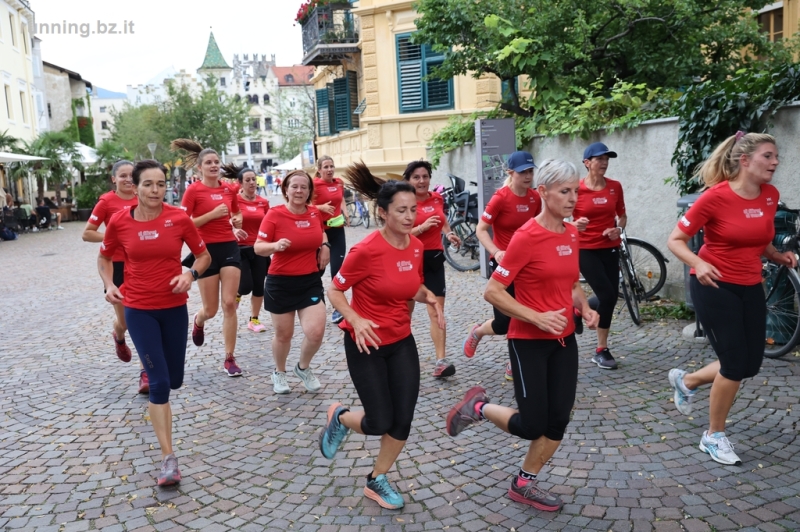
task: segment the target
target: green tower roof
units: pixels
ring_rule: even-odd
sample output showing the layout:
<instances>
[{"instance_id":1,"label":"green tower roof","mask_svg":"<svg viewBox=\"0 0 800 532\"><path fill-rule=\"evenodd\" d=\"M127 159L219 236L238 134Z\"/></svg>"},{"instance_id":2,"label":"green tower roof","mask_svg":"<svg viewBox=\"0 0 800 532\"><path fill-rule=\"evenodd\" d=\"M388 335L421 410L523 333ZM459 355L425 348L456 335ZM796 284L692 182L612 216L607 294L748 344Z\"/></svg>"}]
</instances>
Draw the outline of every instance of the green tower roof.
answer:
<instances>
[{"instance_id":1,"label":"green tower roof","mask_svg":"<svg viewBox=\"0 0 800 532\"><path fill-rule=\"evenodd\" d=\"M218 46L214 37L213 32L211 32L208 43L207 49L203 63L198 70L209 69L230 69L230 66L226 62Z\"/></svg>"}]
</instances>

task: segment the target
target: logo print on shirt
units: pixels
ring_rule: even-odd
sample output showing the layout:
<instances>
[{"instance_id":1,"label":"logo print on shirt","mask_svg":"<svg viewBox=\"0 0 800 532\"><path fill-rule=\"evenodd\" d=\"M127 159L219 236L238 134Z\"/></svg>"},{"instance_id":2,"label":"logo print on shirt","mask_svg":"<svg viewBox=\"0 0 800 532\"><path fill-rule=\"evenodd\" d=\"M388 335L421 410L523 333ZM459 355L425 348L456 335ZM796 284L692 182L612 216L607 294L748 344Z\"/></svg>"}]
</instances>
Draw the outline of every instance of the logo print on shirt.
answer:
<instances>
[{"instance_id":1,"label":"logo print on shirt","mask_svg":"<svg viewBox=\"0 0 800 532\"><path fill-rule=\"evenodd\" d=\"M490 220L492 219L492 215L486 211L484 211L482 216L488 220Z\"/></svg>"},{"instance_id":2,"label":"logo print on shirt","mask_svg":"<svg viewBox=\"0 0 800 532\"><path fill-rule=\"evenodd\" d=\"M686 227L688 227L692 224L691 223L686 217L687 216L682 216L680 223Z\"/></svg>"},{"instance_id":3,"label":"logo print on shirt","mask_svg":"<svg viewBox=\"0 0 800 532\"><path fill-rule=\"evenodd\" d=\"M516 208L517 212L528 212L529 210L529 206L527 205L516 205Z\"/></svg>"},{"instance_id":4,"label":"logo print on shirt","mask_svg":"<svg viewBox=\"0 0 800 532\"><path fill-rule=\"evenodd\" d=\"M495 271L499 273L500 275L504 277L508 277L510 274L509 270L506 269L501 266L498 265Z\"/></svg>"},{"instance_id":5,"label":"logo print on shirt","mask_svg":"<svg viewBox=\"0 0 800 532\"><path fill-rule=\"evenodd\" d=\"M158 239L159 235L158 231L139 231L138 234L140 240L153 240Z\"/></svg>"},{"instance_id":6,"label":"logo print on shirt","mask_svg":"<svg viewBox=\"0 0 800 532\"><path fill-rule=\"evenodd\" d=\"M761 209L759 208L753 208L749 209L744 209L743 211L745 215L745 217L749 219L752 218L758 218L763 217L763 213Z\"/></svg>"},{"instance_id":7,"label":"logo print on shirt","mask_svg":"<svg viewBox=\"0 0 800 532\"><path fill-rule=\"evenodd\" d=\"M772 206L774 202L773 199L774 198L768 197L767 196L766 201L767 206Z\"/></svg>"},{"instance_id":8,"label":"logo print on shirt","mask_svg":"<svg viewBox=\"0 0 800 532\"><path fill-rule=\"evenodd\" d=\"M217 200L221 200L225 197L223 195L217 194L211 194L210 196L212 200L219 201Z\"/></svg>"},{"instance_id":9,"label":"logo print on shirt","mask_svg":"<svg viewBox=\"0 0 800 532\"><path fill-rule=\"evenodd\" d=\"M268 237L267 233L260 231L258 233L259 238L267 239Z\"/></svg>"},{"instance_id":10,"label":"logo print on shirt","mask_svg":"<svg viewBox=\"0 0 800 532\"><path fill-rule=\"evenodd\" d=\"M421 211L424 213L430 213L435 211L435 208L430 206L424 206L426 207L422 207Z\"/></svg>"},{"instance_id":11,"label":"logo print on shirt","mask_svg":"<svg viewBox=\"0 0 800 532\"><path fill-rule=\"evenodd\" d=\"M340 274L342 273L337 273L335 277L337 281L341 284L346 284L346 279Z\"/></svg>"},{"instance_id":12,"label":"logo print on shirt","mask_svg":"<svg viewBox=\"0 0 800 532\"><path fill-rule=\"evenodd\" d=\"M417 258L421 255L420 250L417 248L415 248L414 251L414 257Z\"/></svg>"},{"instance_id":13,"label":"logo print on shirt","mask_svg":"<svg viewBox=\"0 0 800 532\"><path fill-rule=\"evenodd\" d=\"M164 224L164 227L172 227L173 225L172 221L171 219L167 219Z\"/></svg>"},{"instance_id":14,"label":"logo print on shirt","mask_svg":"<svg viewBox=\"0 0 800 532\"><path fill-rule=\"evenodd\" d=\"M96 215L92 214L90 217L91 220L95 220L95 221L99 219Z\"/></svg>"},{"instance_id":15,"label":"logo print on shirt","mask_svg":"<svg viewBox=\"0 0 800 532\"><path fill-rule=\"evenodd\" d=\"M568 256L572 254L572 250L570 245L560 245L555 247L559 256Z\"/></svg>"},{"instance_id":16,"label":"logo print on shirt","mask_svg":"<svg viewBox=\"0 0 800 532\"><path fill-rule=\"evenodd\" d=\"M248 206L245 208L249 211L253 212L257 211L257 207L249 206Z\"/></svg>"},{"instance_id":17,"label":"logo print on shirt","mask_svg":"<svg viewBox=\"0 0 800 532\"><path fill-rule=\"evenodd\" d=\"M592 200L595 205L603 205L608 203L608 199L604 197L596 197L592 199Z\"/></svg>"},{"instance_id":18,"label":"logo print on shirt","mask_svg":"<svg viewBox=\"0 0 800 532\"><path fill-rule=\"evenodd\" d=\"M329 192L334 192L338 191L338 187L328 187Z\"/></svg>"},{"instance_id":19,"label":"logo print on shirt","mask_svg":"<svg viewBox=\"0 0 800 532\"><path fill-rule=\"evenodd\" d=\"M307 228L311 225L309 221L305 220L297 220L296 222L295 220L296 227L301 228Z\"/></svg>"},{"instance_id":20,"label":"logo print on shirt","mask_svg":"<svg viewBox=\"0 0 800 532\"><path fill-rule=\"evenodd\" d=\"M411 261L398 261L397 263L398 271L403 272L409 271L413 270L413 265Z\"/></svg>"}]
</instances>

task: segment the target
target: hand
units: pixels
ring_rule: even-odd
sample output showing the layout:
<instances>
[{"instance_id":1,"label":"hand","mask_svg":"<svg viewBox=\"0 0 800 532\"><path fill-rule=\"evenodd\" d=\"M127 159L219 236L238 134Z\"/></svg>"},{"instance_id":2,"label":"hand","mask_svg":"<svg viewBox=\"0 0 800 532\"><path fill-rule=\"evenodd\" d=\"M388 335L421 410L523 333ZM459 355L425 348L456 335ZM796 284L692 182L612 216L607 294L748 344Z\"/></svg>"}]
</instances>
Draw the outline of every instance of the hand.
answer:
<instances>
[{"instance_id":1,"label":"hand","mask_svg":"<svg viewBox=\"0 0 800 532\"><path fill-rule=\"evenodd\" d=\"M772 257L772 261L776 263L794 268L797 266L797 258L793 251L788 251L782 253L778 252L774 253Z\"/></svg>"},{"instance_id":2,"label":"hand","mask_svg":"<svg viewBox=\"0 0 800 532\"><path fill-rule=\"evenodd\" d=\"M214 215L214 219L225 217L229 215L228 207L224 204L219 204L211 211Z\"/></svg>"},{"instance_id":3,"label":"hand","mask_svg":"<svg viewBox=\"0 0 800 532\"><path fill-rule=\"evenodd\" d=\"M442 222L438 215L434 215L429 218L423 223L419 227L420 233L425 232L434 227L439 226Z\"/></svg>"},{"instance_id":4,"label":"hand","mask_svg":"<svg viewBox=\"0 0 800 532\"><path fill-rule=\"evenodd\" d=\"M534 320L534 325L546 332L553 334L562 334L568 323L565 313L566 309L563 308L557 311L549 311L537 314Z\"/></svg>"},{"instance_id":5,"label":"hand","mask_svg":"<svg viewBox=\"0 0 800 532\"><path fill-rule=\"evenodd\" d=\"M622 229L618 227L610 228L603 231L603 236L609 237L609 240L616 240L620 238L621 233Z\"/></svg>"},{"instance_id":6,"label":"hand","mask_svg":"<svg viewBox=\"0 0 800 532\"><path fill-rule=\"evenodd\" d=\"M582 217L574 221L575 225L579 232L581 232L585 231L588 225L589 221L589 219L585 217Z\"/></svg>"},{"instance_id":7,"label":"hand","mask_svg":"<svg viewBox=\"0 0 800 532\"><path fill-rule=\"evenodd\" d=\"M324 270L330 261L330 249L324 245L319 248L318 257L318 266L319 270Z\"/></svg>"},{"instance_id":8,"label":"hand","mask_svg":"<svg viewBox=\"0 0 800 532\"><path fill-rule=\"evenodd\" d=\"M461 246L461 240L456 234L451 232L446 237L449 242L455 246Z\"/></svg>"},{"instance_id":9,"label":"hand","mask_svg":"<svg viewBox=\"0 0 800 532\"><path fill-rule=\"evenodd\" d=\"M582 316L586 324L589 329L596 329L599 323L599 313L593 310L587 305L585 309L582 312Z\"/></svg>"},{"instance_id":10,"label":"hand","mask_svg":"<svg viewBox=\"0 0 800 532\"><path fill-rule=\"evenodd\" d=\"M191 272L184 272L183 274L173 277L169 284L174 287L172 291L173 293L178 294L188 292L191 287L193 279Z\"/></svg>"},{"instance_id":11,"label":"hand","mask_svg":"<svg viewBox=\"0 0 800 532\"><path fill-rule=\"evenodd\" d=\"M114 304L122 304L124 297L119 290L114 284L109 287L107 287L106 291L105 298L109 303Z\"/></svg>"},{"instance_id":12,"label":"hand","mask_svg":"<svg viewBox=\"0 0 800 532\"><path fill-rule=\"evenodd\" d=\"M234 228L233 233L237 241L243 241L247 239L248 235L248 233L242 229L238 229Z\"/></svg>"},{"instance_id":13,"label":"hand","mask_svg":"<svg viewBox=\"0 0 800 532\"><path fill-rule=\"evenodd\" d=\"M230 219L231 226L237 229L241 229L243 224L243 216L241 214L235 215Z\"/></svg>"},{"instance_id":14,"label":"hand","mask_svg":"<svg viewBox=\"0 0 800 532\"><path fill-rule=\"evenodd\" d=\"M706 262L702 261L697 265L695 267L695 275L700 283L706 286L711 286L715 288L719 288L715 281L719 281L722 277L721 273L712 265Z\"/></svg>"},{"instance_id":15,"label":"hand","mask_svg":"<svg viewBox=\"0 0 800 532\"><path fill-rule=\"evenodd\" d=\"M359 316L356 320L347 320L354 329L355 339L359 352L370 354L369 347L371 345L377 350L379 347L380 339L377 335L374 330L379 328L379 326L370 320L364 319Z\"/></svg>"},{"instance_id":16,"label":"hand","mask_svg":"<svg viewBox=\"0 0 800 532\"><path fill-rule=\"evenodd\" d=\"M335 211L335 207L331 205L331 202L328 202L324 204L316 205L316 206L320 211L328 215L333 215Z\"/></svg>"},{"instance_id":17,"label":"hand","mask_svg":"<svg viewBox=\"0 0 800 532\"><path fill-rule=\"evenodd\" d=\"M500 263L502 259L505 255L505 250L498 250L494 255L494 259L497 264L501 264Z\"/></svg>"},{"instance_id":18,"label":"hand","mask_svg":"<svg viewBox=\"0 0 800 532\"><path fill-rule=\"evenodd\" d=\"M291 241L285 238L281 239L275 243L276 248L276 252L280 252L284 251L290 247L291 245Z\"/></svg>"}]
</instances>

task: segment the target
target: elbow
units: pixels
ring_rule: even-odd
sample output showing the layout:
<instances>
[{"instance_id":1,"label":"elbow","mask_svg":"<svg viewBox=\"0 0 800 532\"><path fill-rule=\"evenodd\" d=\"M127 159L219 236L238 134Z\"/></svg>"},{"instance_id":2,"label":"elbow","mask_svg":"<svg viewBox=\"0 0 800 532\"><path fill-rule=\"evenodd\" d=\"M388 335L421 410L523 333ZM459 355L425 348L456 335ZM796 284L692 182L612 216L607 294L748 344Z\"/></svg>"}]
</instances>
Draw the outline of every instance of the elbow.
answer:
<instances>
[{"instance_id":1,"label":"elbow","mask_svg":"<svg viewBox=\"0 0 800 532\"><path fill-rule=\"evenodd\" d=\"M82 239L84 242L88 242L91 240L87 237L89 236L84 232L82 235Z\"/></svg>"}]
</instances>

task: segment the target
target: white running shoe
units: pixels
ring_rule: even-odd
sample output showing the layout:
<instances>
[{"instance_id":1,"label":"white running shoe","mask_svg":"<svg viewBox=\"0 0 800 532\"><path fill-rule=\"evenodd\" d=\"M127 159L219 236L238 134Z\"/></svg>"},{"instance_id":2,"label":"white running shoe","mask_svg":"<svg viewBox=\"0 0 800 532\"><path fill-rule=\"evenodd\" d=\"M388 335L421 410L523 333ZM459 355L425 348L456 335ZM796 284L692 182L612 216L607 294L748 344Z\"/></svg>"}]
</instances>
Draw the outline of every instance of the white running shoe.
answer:
<instances>
[{"instance_id":1,"label":"white running shoe","mask_svg":"<svg viewBox=\"0 0 800 532\"><path fill-rule=\"evenodd\" d=\"M299 364L294 366L293 372L297 377L301 379L306 389L310 392L316 392L320 390L321 386L320 382L313 373L310 367L303 370L299 369Z\"/></svg>"},{"instance_id":2,"label":"white running shoe","mask_svg":"<svg viewBox=\"0 0 800 532\"><path fill-rule=\"evenodd\" d=\"M272 375L273 389L276 394L288 394L291 390L288 384L285 372L280 372L274 371Z\"/></svg>"},{"instance_id":3,"label":"white running shoe","mask_svg":"<svg viewBox=\"0 0 800 532\"><path fill-rule=\"evenodd\" d=\"M668 376L669 382L674 390L674 403L679 412L685 415L690 415L692 410L692 397L696 394L697 390L688 390L684 383L684 377L688 372L677 368L673 368L669 372Z\"/></svg>"},{"instance_id":4,"label":"white running shoe","mask_svg":"<svg viewBox=\"0 0 800 532\"><path fill-rule=\"evenodd\" d=\"M708 435L708 431L704 431L699 447L700 450L710 455L713 460L724 465L742 465L742 460L733 452L733 444L729 441L724 432L718 432Z\"/></svg>"}]
</instances>

